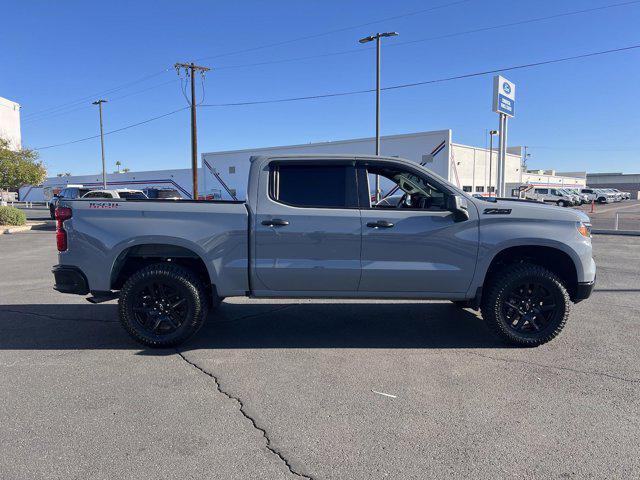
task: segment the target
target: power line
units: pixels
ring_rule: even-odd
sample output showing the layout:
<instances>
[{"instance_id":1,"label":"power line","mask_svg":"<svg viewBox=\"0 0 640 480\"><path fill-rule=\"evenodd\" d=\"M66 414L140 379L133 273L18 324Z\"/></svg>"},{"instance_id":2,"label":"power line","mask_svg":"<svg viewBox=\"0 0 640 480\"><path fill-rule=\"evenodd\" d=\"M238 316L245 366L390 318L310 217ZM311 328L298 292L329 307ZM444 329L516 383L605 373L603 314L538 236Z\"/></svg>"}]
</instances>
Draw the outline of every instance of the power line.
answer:
<instances>
[{"instance_id":1,"label":"power line","mask_svg":"<svg viewBox=\"0 0 640 480\"><path fill-rule=\"evenodd\" d=\"M640 0L634 0L621 3L612 4L588 9L578 10L522 20L462 31L455 32L413 40L396 42L388 45L388 47L393 48L420 43L461 36L528 24L541 22L554 19L599 11L607 9L639 4ZM299 61L318 58L323 58L358 53L362 53L372 48L358 48L331 52L321 54L293 57L284 59L233 65L224 65L216 67L216 70L222 70L242 68L294 62Z\"/></svg>"},{"instance_id":2,"label":"power line","mask_svg":"<svg viewBox=\"0 0 640 480\"><path fill-rule=\"evenodd\" d=\"M50 107L24 115L24 119L30 118L38 114L45 113L51 113L69 106L80 104L99 96L104 96L126 88L132 85L134 85L163 74L171 69L171 66L162 71L154 73L120 85L110 89L99 92L71 101L60 104L56 106Z\"/></svg>"},{"instance_id":3,"label":"power line","mask_svg":"<svg viewBox=\"0 0 640 480\"><path fill-rule=\"evenodd\" d=\"M215 55L197 58L196 61L206 60L224 57L266 49L289 44L330 35L371 25L391 20L395 20L424 13L457 5L469 2L470 0L458 0L456 1L402 14L384 18L368 22L314 34L257 46Z\"/></svg>"},{"instance_id":4,"label":"power line","mask_svg":"<svg viewBox=\"0 0 640 480\"><path fill-rule=\"evenodd\" d=\"M409 83L386 87L380 90L393 90L444 82L486 75L496 73L528 68L579 59L621 52L640 48L640 44L620 48L596 52L525 64L494 69L431 80ZM366 89L362 90L357 90L324 94L296 97L269 100L243 101L229 103L209 104L203 104L202 107L216 107L239 106L278 103L290 102L335 97L361 94L374 92L376 89Z\"/></svg>"},{"instance_id":5,"label":"power line","mask_svg":"<svg viewBox=\"0 0 640 480\"><path fill-rule=\"evenodd\" d=\"M324 36L391 20L403 18L469 2L470 0L458 0L450 3L439 5L424 9L360 24L306 36L258 46L196 59L196 61L213 58L217 58L270 48ZM35 115L42 113L51 113L60 109L70 106L85 102L97 96L104 96L157 76L171 70L174 67L169 67L159 72L145 76L131 82L128 82L108 90L98 92L78 99L30 113L26 113L22 118L27 119Z\"/></svg>"},{"instance_id":6,"label":"power line","mask_svg":"<svg viewBox=\"0 0 640 480\"><path fill-rule=\"evenodd\" d=\"M393 90L462 79L469 78L507 71L529 68L568 61L628 51L640 48L640 44L630 46L578 55L543 61L489 70L425 81L402 84L383 88L380 90ZM280 99L236 102L232 103L210 104L203 104L202 107L222 107L252 105L278 103L327 98L375 92L375 89L362 90L333 93ZM104 133L107 135L122 131L160 119L190 108L191 107L182 107L182 108L133 124L114 130ZM63 143L36 148L33 150L40 150L73 144L97 138L99 135L91 136Z\"/></svg>"},{"instance_id":7,"label":"power line","mask_svg":"<svg viewBox=\"0 0 640 480\"><path fill-rule=\"evenodd\" d=\"M597 7L524 20L447 34L409 41L395 43L389 46L394 47L441 39L504 28L569 16L636 4L640 3L640 0L629 1ZM383 22L407 17L468 2L469 0L460 0L455 2L440 5L416 11L325 32L245 49L202 58L217 58L264 49L319 37ZM58 114L70 107L76 106L99 96L104 96L129 87L160 75L171 70L171 66L163 70L120 85L110 89L95 93L91 95L23 115L23 120L40 120L37 115L44 114L43 118L48 118L48 114ZM221 70L284 63L361 52L369 49L352 49L342 51L271 61L217 67ZM79 110L85 106L62 113L64 114Z\"/></svg>"},{"instance_id":8,"label":"power line","mask_svg":"<svg viewBox=\"0 0 640 480\"><path fill-rule=\"evenodd\" d=\"M151 118L132 124L113 130L104 133L105 136L108 135L126 130L166 117L185 110L191 107L182 107L182 108ZM69 145L101 137L99 134L63 143L34 148L33 150L38 150L38 151L61 146Z\"/></svg>"},{"instance_id":9,"label":"power line","mask_svg":"<svg viewBox=\"0 0 640 480\"><path fill-rule=\"evenodd\" d=\"M397 42L390 46L396 47L406 45L460 36L468 34L477 33L499 29L550 20L564 17L578 15L608 9L632 5L640 3L640 0L630 1L591 8L561 13L506 23L457 32L408 41L401 42Z\"/></svg>"},{"instance_id":10,"label":"power line","mask_svg":"<svg viewBox=\"0 0 640 480\"><path fill-rule=\"evenodd\" d=\"M91 105L81 105L83 106L76 107L69 110L63 110L57 113L44 114L39 117L35 118L30 118L24 121L25 124L35 123L42 120L46 120L57 117L66 115L74 112L86 109L91 108ZM109 102L117 101L121 99L129 97L143 93L153 89L161 87L169 84L173 84L178 81L174 79L167 82L160 83L150 87L123 95L118 96L110 98Z\"/></svg>"}]
</instances>

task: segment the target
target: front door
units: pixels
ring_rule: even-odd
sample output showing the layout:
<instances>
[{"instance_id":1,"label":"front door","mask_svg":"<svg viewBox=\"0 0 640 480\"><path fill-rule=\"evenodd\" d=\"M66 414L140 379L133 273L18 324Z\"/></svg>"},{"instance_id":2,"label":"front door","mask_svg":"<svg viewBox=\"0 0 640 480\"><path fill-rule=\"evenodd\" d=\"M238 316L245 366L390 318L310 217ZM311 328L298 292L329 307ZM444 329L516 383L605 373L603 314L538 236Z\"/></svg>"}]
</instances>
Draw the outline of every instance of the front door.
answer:
<instances>
[{"instance_id":1,"label":"front door","mask_svg":"<svg viewBox=\"0 0 640 480\"><path fill-rule=\"evenodd\" d=\"M273 162L260 174L257 212L254 225L254 262L255 282L252 286L256 295L268 295L270 291L299 293L308 292L357 292L360 277L361 223L357 195L356 176L354 162L349 160L316 163L311 160L282 160Z\"/></svg>"},{"instance_id":2,"label":"front door","mask_svg":"<svg viewBox=\"0 0 640 480\"><path fill-rule=\"evenodd\" d=\"M394 192L379 202L371 201L369 209L362 209L362 274L359 290L363 292L379 292L410 293L420 296L466 292L474 274L478 251L478 216L473 205L469 205L469 219L462 219L454 212L446 210L446 197L454 193L445 185L431 178L421 169L408 167L399 163L379 161L363 162L358 166L360 183L374 183L367 180L376 174L380 175L386 192L390 189ZM369 199L374 192L371 188L368 193ZM361 193L361 203L365 199Z\"/></svg>"}]
</instances>

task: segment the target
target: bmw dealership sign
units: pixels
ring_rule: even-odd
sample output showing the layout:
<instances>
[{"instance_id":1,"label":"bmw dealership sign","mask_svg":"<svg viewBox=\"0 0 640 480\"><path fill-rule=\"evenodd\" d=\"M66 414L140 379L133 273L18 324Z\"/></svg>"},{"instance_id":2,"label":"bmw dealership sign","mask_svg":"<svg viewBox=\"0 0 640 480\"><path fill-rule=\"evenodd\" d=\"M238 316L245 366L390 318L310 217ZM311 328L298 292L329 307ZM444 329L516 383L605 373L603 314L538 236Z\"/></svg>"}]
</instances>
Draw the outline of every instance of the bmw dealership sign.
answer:
<instances>
[{"instance_id":1,"label":"bmw dealership sign","mask_svg":"<svg viewBox=\"0 0 640 480\"><path fill-rule=\"evenodd\" d=\"M493 111L497 113L501 113L513 118L515 114L515 85L514 83L499 75L494 77L493 98Z\"/></svg>"}]
</instances>

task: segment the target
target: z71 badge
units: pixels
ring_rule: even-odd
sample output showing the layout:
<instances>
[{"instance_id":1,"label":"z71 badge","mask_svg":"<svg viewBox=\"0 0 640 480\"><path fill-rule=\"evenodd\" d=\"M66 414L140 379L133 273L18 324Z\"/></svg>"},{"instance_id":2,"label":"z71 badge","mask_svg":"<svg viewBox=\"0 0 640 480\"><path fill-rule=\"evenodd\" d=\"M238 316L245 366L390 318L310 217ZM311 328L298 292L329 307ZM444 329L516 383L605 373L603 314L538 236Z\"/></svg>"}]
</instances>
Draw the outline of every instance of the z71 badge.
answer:
<instances>
[{"instance_id":1,"label":"z71 badge","mask_svg":"<svg viewBox=\"0 0 640 480\"><path fill-rule=\"evenodd\" d=\"M501 208L488 208L484 209L483 213L489 215L489 214L506 215L510 214L512 210L511 209Z\"/></svg>"}]
</instances>

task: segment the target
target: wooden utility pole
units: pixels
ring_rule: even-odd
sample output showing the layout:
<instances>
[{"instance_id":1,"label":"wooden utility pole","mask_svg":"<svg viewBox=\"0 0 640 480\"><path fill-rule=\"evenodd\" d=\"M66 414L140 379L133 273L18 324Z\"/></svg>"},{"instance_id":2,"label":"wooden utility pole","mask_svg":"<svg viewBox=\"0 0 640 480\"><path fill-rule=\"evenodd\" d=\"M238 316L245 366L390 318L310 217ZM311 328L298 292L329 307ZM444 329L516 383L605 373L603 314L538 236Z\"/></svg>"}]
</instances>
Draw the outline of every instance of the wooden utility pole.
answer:
<instances>
[{"instance_id":1,"label":"wooden utility pole","mask_svg":"<svg viewBox=\"0 0 640 480\"><path fill-rule=\"evenodd\" d=\"M195 72L200 72L203 76L205 72L210 71L210 68L196 65L192 62L190 63L176 63L174 66L179 73L181 69L184 69L187 75L190 76L191 88L191 98L190 102L191 112L191 132L192 154L192 168L193 190L193 199L198 200L198 172L197 149L197 133L196 110L195 87Z\"/></svg>"},{"instance_id":2,"label":"wooden utility pole","mask_svg":"<svg viewBox=\"0 0 640 480\"><path fill-rule=\"evenodd\" d=\"M104 141L103 125L102 110L102 104L108 101L104 99L101 99L94 102L93 101L93 105L98 105L99 109L99 116L100 132L101 146L102 168L102 177L103 189L107 189L106 172L105 156Z\"/></svg>"}]
</instances>

